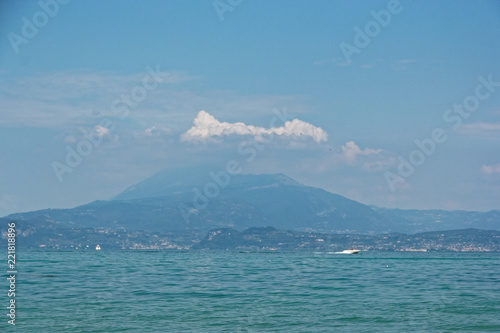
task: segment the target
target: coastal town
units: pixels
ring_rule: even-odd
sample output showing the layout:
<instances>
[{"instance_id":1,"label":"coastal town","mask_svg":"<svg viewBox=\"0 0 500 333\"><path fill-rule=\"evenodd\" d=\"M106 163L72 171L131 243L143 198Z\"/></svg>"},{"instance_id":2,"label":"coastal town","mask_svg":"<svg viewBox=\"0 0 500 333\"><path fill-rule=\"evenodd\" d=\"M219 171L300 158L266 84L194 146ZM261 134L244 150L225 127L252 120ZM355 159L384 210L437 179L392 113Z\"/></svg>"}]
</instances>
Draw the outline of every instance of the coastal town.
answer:
<instances>
[{"instance_id":1,"label":"coastal town","mask_svg":"<svg viewBox=\"0 0 500 333\"><path fill-rule=\"evenodd\" d=\"M270 227L255 227L240 231L229 228L214 229L208 232L183 231L156 232L135 230L100 228L72 228L43 223L39 225L19 222L18 227L18 248L35 249L94 250L97 244L104 250L232 250L259 251L337 251L354 247L363 251L392 251L415 252L441 251L464 252L493 252L500 251L500 232L475 229L466 229L408 234L395 233L374 235L352 234L332 234L281 230ZM2 235L1 243L6 242L6 235Z\"/></svg>"}]
</instances>

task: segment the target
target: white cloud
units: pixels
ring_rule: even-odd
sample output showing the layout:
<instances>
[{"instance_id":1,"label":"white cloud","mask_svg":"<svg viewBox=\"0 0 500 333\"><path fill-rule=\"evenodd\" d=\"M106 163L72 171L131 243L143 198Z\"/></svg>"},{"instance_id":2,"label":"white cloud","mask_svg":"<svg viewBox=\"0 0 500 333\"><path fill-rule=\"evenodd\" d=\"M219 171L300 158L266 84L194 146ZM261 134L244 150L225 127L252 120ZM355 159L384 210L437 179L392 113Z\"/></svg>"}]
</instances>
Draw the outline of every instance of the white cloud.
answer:
<instances>
[{"instance_id":1,"label":"white cloud","mask_svg":"<svg viewBox=\"0 0 500 333\"><path fill-rule=\"evenodd\" d=\"M181 136L182 141L204 141L213 136L226 136L234 134L239 135L248 135L253 136L257 139L264 135L274 134L280 136L310 137L318 143L327 140L327 133L322 129L306 122L296 119L285 122L284 126L271 128L268 129L251 125L247 125L241 122L233 123L221 122L207 112L202 110L197 115L193 122L194 126Z\"/></svg>"},{"instance_id":2,"label":"white cloud","mask_svg":"<svg viewBox=\"0 0 500 333\"><path fill-rule=\"evenodd\" d=\"M462 134L470 136L473 136L489 138L497 138L500 131L500 123L488 123L481 122L477 123L467 124L462 125L458 131Z\"/></svg>"},{"instance_id":3,"label":"white cloud","mask_svg":"<svg viewBox=\"0 0 500 333\"><path fill-rule=\"evenodd\" d=\"M417 60L413 59L402 59L400 60L396 63L403 64L413 63Z\"/></svg>"},{"instance_id":4,"label":"white cloud","mask_svg":"<svg viewBox=\"0 0 500 333\"><path fill-rule=\"evenodd\" d=\"M169 134L171 133L170 129L162 127L153 126L144 130L144 135L147 137L157 137L161 135L162 133L165 134Z\"/></svg>"},{"instance_id":5,"label":"white cloud","mask_svg":"<svg viewBox=\"0 0 500 333\"><path fill-rule=\"evenodd\" d=\"M371 155L378 154L383 151L380 149L376 149L366 148L362 150L356 144L354 141L350 141L345 144L345 145L341 147L342 151L342 155L348 163L353 163L357 156L360 155Z\"/></svg>"},{"instance_id":6,"label":"white cloud","mask_svg":"<svg viewBox=\"0 0 500 333\"><path fill-rule=\"evenodd\" d=\"M381 154L378 155L379 158L373 161L367 161L363 163L363 169L369 172L379 172L386 171L390 168L393 167L398 164L398 160L396 158L389 156L384 156Z\"/></svg>"},{"instance_id":7,"label":"white cloud","mask_svg":"<svg viewBox=\"0 0 500 333\"><path fill-rule=\"evenodd\" d=\"M109 134L109 129L101 126L100 125L96 125L94 128L98 135L98 136L103 137Z\"/></svg>"},{"instance_id":8,"label":"white cloud","mask_svg":"<svg viewBox=\"0 0 500 333\"><path fill-rule=\"evenodd\" d=\"M481 172L485 174L500 174L500 164L495 164L497 165L483 165L481 169Z\"/></svg>"},{"instance_id":9,"label":"white cloud","mask_svg":"<svg viewBox=\"0 0 500 333\"><path fill-rule=\"evenodd\" d=\"M408 69L411 65L412 64L416 62L416 60L414 59L401 59L397 61L392 65L392 69L397 71L404 70Z\"/></svg>"},{"instance_id":10,"label":"white cloud","mask_svg":"<svg viewBox=\"0 0 500 333\"><path fill-rule=\"evenodd\" d=\"M158 136L159 134L157 129L156 126L152 126L152 127L146 129L145 131L145 135L150 137L153 136Z\"/></svg>"}]
</instances>

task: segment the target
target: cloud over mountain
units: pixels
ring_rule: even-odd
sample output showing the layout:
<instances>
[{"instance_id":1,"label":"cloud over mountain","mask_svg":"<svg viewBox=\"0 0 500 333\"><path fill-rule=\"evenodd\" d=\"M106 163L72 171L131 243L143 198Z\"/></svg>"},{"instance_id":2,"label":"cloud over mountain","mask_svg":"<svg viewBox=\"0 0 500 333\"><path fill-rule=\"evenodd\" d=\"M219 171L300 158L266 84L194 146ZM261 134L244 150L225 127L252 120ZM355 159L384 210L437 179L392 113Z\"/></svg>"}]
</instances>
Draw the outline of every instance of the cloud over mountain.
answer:
<instances>
[{"instance_id":1,"label":"cloud over mountain","mask_svg":"<svg viewBox=\"0 0 500 333\"><path fill-rule=\"evenodd\" d=\"M285 122L284 126L278 127L272 127L268 129L251 125L247 125L241 122L231 123L225 122L221 122L207 112L202 110L198 113L193 122L193 126L185 133L180 137L184 141L204 141L211 137L216 136L241 135L247 135L254 136L257 140L263 136L272 134L280 136L310 137L318 143L327 140L327 133L321 128L298 119L294 119L290 121Z\"/></svg>"},{"instance_id":2,"label":"cloud over mountain","mask_svg":"<svg viewBox=\"0 0 500 333\"><path fill-rule=\"evenodd\" d=\"M369 148L361 149L360 148L354 141L350 141L345 144L345 145L341 147L343 156L348 163L352 163L356 158L359 155L376 155L382 152L382 150L380 149L373 149Z\"/></svg>"}]
</instances>

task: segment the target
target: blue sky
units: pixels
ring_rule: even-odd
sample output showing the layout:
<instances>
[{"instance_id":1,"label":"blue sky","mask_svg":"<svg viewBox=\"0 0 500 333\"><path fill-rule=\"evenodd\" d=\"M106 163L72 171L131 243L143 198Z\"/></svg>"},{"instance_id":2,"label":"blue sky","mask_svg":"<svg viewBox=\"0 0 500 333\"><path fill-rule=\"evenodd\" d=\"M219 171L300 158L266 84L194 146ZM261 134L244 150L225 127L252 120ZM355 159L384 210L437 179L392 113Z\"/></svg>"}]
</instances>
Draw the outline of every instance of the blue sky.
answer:
<instances>
[{"instance_id":1,"label":"blue sky","mask_svg":"<svg viewBox=\"0 0 500 333\"><path fill-rule=\"evenodd\" d=\"M307 185L320 187L366 204L388 207L481 210L500 209L500 83L500 3L496 1L228 1L60 1L44 0L40 1L3 1L0 5L0 216L34 209L71 207L95 200L111 198L124 189L165 168L202 164L225 165L229 159L239 160L245 173L284 173ZM253 142L263 147L250 162L237 148ZM66 159L69 150L82 152L70 167ZM453 106L465 103L474 111L453 112ZM446 139L429 144L436 129ZM341 45L357 48L347 59ZM271 122L276 113L286 112L288 118ZM83 131L92 134L96 144L89 145ZM274 136L264 144L261 135L272 132ZM428 142L427 152L414 142ZM137 99L125 101L127 94ZM403 164L410 163L411 173Z\"/></svg>"}]
</instances>

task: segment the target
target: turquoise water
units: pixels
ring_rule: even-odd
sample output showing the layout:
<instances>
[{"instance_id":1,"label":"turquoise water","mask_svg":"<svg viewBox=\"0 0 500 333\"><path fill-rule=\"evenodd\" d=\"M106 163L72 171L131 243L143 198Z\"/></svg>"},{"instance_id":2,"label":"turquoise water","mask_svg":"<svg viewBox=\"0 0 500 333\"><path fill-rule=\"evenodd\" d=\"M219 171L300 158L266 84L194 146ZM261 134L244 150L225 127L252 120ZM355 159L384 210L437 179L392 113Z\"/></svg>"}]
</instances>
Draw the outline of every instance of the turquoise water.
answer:
<instances>
[{"instance_id":1,"label":"turquoise water","mask_svg":"<svg viewBox=\"0 0 500 333\"><path fill-rule=\"evenodd\" d=\"M8 283L3 283L5 290L1 298L5 314L0 325L0 331L37 332L457 332L500 332L500 254L440 253L396 253L368 252L357 255L343 255L324 253L298 253L181 252L109 251L74 251L74 252L20 251L17 256L16 326L7 325Z\"/></svg>"}]
</instances>

